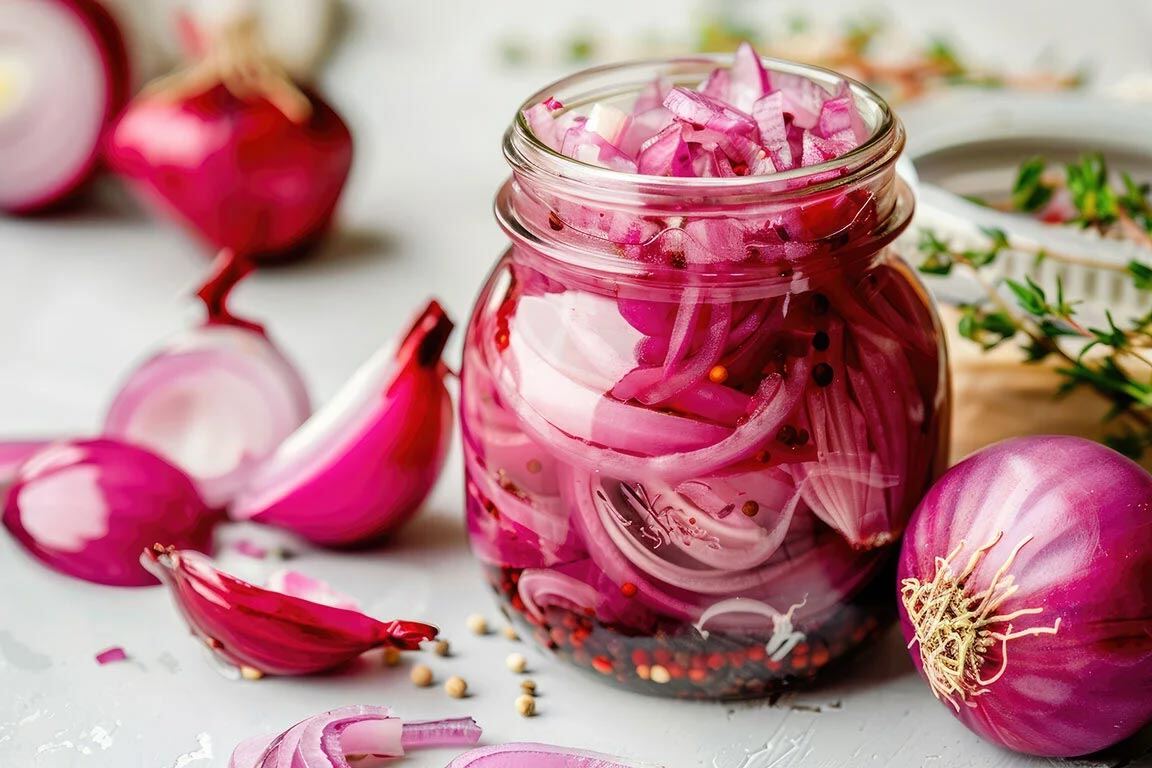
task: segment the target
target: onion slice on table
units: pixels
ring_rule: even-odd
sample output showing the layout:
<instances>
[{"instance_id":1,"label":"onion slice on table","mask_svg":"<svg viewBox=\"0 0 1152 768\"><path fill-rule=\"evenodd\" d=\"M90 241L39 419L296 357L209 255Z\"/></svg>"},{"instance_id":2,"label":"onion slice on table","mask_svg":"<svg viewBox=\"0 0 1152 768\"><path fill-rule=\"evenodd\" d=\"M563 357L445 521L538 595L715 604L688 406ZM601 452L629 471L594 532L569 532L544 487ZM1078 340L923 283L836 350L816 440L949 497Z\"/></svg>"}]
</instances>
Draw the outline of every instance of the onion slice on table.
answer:
<instances>
[{"instance_id":1,"label":"onion slice on table","mask_svg":"<svg viewBox=\"0 0 1152 768\"><path fill-rule=\"evenodd\" d=\"M192 482L177 468L143 448L107 439L55 442L24 461L17 472L3 511L3 522L18 542L44 563L65 574L97 583L119 586L148 586L157 582L139 563L139 551L159 540L168 540L181 547L208 551L215 518L199 496Z\"/></svg>"},{"instance_id":2,"label":"onion slice on table","mask_svg":"<svg viewBox=\"0 0 1152 768\"><path fill-rule=\"evenodd\" d=\"M660 768L656 764L639 762L591 751L536 743L523 742L483 747L468 752L458 757L448 764L447 768Z\"/></svg>"},{"instance_id":3,"label":"onion slice on table","mask_svg":"<svg viewBox=\"0 0 1152 768\"><path fill-rule=\"evenodd\" d=\"M236 747L228 763L229 768L345 768L361 758L374 757L394 758L404 756L408 749L430 748L475 745L483 732L471 717L438 720L405 722L394 716L386 706L355 705L342 707L307 718L281 734L254 737L246 740Z\"/></svg>"},{"instance_id":4,"label":"onion slice on table","mask_svg":"<svg viewBox=\"0 0 1152 768\"><path fill-rule=\"evenodd\" d=\"M6 0L0 18L0 173L0 211L19 213L36 212L63 200L87 180L96 165L105 128L128 99L129 65L123 39L112 17L95 0Z\"/></svg>"},{"instance_id":5,"label":"onion slice on table","mask_svg":"<svg viewBox=\"0 0 1152 768\"><path fill-rule=\"evenodd\" d=\"M287 528L319 544L334 546L360 545L379 539L409 520L433 486L443 465L451 435L453 416L451 399L443 381L448 371L440 356L454 326L437 301L431 301L394 352L385 348L368 361L352 378L341 392L292 435L252 478L231 509L232 517Z\"/></svg>"},{"instance_id":6,"label":"onion slice on table","mask_svg":"<svg viewBox=\"0 0 1152 768\"><path fill-rule=\"evenodd\" d=\"M184 469L193 478L206 502L215 507L223 507L236 495L252 473L311 413L306 387L297 369L288 361L259 324L236 317L228 309L228 296L236 284L251 270L251 264L227 250L221 253L212 275L196 294L206 307L206 321L166 342L156 353L132 371L109 407L104 426L105 434L149 447Z\"/></svg>"},{"instance_id":7,"label":"onion slice on table","mask_svg":"<svg viewBox=\"0 0 1152 768\"><path fill-rule=\"evenodd\" d=\"M158 545L144 551L139 560L171 589L175 602L195 635L228 664L272 675L303 675L328 671L349 662L366 651L382 646L415 651L421 642L435 638L438 629L427 624L396 620L385 623L355 610L333 606L259 587L218 570L210 559L198 553Z\"/></svg>"},{"instance_id":8,"label":"onion slice on table","mask_svg":"<svg viewBox=\"0 0 1152 768\"><path fill-rule=\"evenodd\" d=\"M1080 438L1047 436L1010 439L979 451L945 473L920 504L906 532L899 565L901 620L914 662L937 696L966 726L987 739L1014 750L1042 756L1072 757L1110 747L1152 721L1152 478L1135 463L1108 448Z\"/></svg>"}]
</instances>

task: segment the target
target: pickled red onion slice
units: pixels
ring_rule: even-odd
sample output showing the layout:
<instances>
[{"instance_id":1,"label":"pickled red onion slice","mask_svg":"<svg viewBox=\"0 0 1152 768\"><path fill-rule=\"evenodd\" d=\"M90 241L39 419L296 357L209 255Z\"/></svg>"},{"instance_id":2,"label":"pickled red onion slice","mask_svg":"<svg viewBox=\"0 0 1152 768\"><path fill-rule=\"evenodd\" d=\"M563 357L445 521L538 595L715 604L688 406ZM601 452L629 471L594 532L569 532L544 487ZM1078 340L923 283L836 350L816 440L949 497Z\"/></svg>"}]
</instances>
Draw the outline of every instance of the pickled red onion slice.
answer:
<instances>
[{"instance_id":1,"label":"pickled red onion slice","mask_svg":"<svg viewBox=\"0 0 1152 768\"><path fill-rule=\"evenodd\" d=\"M654 764L637 762L622 758L580 749L575 749L536 743L510 743L502 745L483 747L461 755L448 764L447 768L660 768Z\"/></svg>"},{"instance_id":2,"label":"pickled red onion slice","mask_svg":"<svg viewBox=\"0 0 1152 768\"><path fill-rule=\"evenodd\" d=\"M230 759L228 768L345 768L363 757L402 757L410 749L475 745L479 740L482 731L472 718L406 722L394 716L389 708L369 705L357 705L338 708L306 719L279 735L254 737L237 746Z\"/></svg>"}]
</instances>

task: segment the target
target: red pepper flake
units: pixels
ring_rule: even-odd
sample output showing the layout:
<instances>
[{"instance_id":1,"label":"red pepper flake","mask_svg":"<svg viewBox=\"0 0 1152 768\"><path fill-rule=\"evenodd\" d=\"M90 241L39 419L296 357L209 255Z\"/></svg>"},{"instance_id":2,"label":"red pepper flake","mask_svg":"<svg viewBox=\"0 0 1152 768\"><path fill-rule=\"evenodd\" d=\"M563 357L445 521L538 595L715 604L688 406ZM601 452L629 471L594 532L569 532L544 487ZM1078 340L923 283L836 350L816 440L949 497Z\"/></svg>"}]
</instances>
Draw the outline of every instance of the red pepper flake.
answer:
<instances>
[{"instance_id":1,"label":"red pepper flake","mask_svg":"<svg viewBox=\"0 0 1152 768\"><path fill-rule=\"evenodd\" d=\"M599 655L592 659L591 665L594 669L602 674L607 675L613 673L613 667L612 660L608 657L603 655Z\"/></svg>"},{"instance_id":2,"label":"red pepper flake","mask_svg":"<svg viewBox=\"0 0 1152 768\"><path fill-rule=\"evenodd\" d=\"M625 582L621 585L620 590L622 595L627 598L634 598L638 591L637 586L631 582Z\"/></svg>"},{"instance_id":3,"label":"red pepper flake","mask_svg":"<svg viewBox=\"0 0 1152 768\"><path fill-rule=\"evenodd\" d=\"M95 658L98 664L102 665L127 660L128 656L122 647L114 646L96 654Z\"/></svg>"}]
</instances>

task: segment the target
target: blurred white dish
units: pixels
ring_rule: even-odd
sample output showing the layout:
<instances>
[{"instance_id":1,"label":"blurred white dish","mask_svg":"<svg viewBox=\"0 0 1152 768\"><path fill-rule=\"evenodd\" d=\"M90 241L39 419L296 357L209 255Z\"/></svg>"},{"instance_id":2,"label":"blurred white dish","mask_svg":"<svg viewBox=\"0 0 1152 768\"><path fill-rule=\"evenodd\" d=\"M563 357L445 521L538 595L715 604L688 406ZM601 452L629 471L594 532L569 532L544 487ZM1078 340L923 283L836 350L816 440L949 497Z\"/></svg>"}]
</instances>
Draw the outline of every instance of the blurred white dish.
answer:
<instances>
[{"instance_id":1,"label":"blurred white dish","mask_svg":"<svg viewBox=\"0 0 1152 768\"><path fill-rule=\"evenodd\" d=\"M1091 232L1044 224L1029 217L1005 213L969 201L964 195L1002 197L1010 191L1019 162L1039 154L1055 164L1073 160L1085 152L1102 151L1113 169L1128 170L1138 181L1152 178L1151 104L1122 103L1083 92L1048 94L995 91L966 92L949 95L905 108L901 114L908 132L907 156L914 162L919 179L917 213L909 233L902 242L907 259L916 262L915 243L921 229L930 229L960 248L978 248L988 243L980 228L994 227L1006 231L1015 242L1122 267L1133 258L1152 262L1152 254L1132 243L1102 239ZM1049 259L1036 266L1034 252L1013 250L1004 253L989 273L992 278L1030 276L1050 291L1059 277L1068 295L1085 300L1084 312L1090 317L1101 315L1106 307L1125 315L1148 311L1152 298L1135 290L1123 272L1067 264ZM981 291L963 269L946 278L927 277L926 281L941 300L955 302L975 300Z\"/></svg>"}]
</instances>

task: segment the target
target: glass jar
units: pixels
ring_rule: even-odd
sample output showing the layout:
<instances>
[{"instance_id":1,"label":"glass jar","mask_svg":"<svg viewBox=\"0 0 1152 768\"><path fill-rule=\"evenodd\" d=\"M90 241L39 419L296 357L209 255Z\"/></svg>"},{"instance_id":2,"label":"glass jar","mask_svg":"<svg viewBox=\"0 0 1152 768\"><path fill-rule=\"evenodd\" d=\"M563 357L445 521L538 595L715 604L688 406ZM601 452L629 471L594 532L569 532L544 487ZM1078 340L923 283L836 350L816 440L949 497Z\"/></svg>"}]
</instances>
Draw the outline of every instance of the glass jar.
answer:
<instances>
[{"instance_id":1,"label":"glass jar","mask_svg":"<svg viewBox=\"0 0 1152 768\"><path fill-rule=\"evenodd\" d=\"M884 627L894 605L893 554L908 516L946 460L948 393L945 351L933 305L912 270L889 247L910 221L913 199L893 168L904 143L902 126L875 92L826 70L769 60L771 72L805 77L830 91L847 83L871 132L863 146L831 162L765 177L669 178L624 173L582 163L554 152L532 134L522 110L503 143L513 176L498 193L495 213L512 242L482 289L467 331L461 401L466 471L467 518L471 543L504 607L525 634L605 681L642 692L689 698L738 698L765 695L810 679ZM593 102L626 103L657 76L677 84L695 84L723 60L707 57L593 69L554 84L527 100L525 107L555 96L569 109L587 109Z\"/></svg>"}]
</instances>

